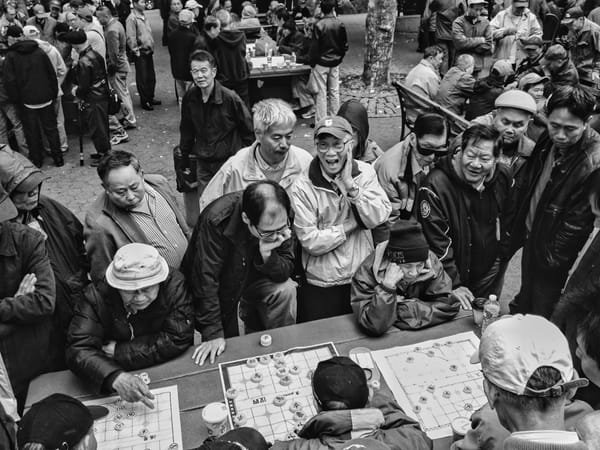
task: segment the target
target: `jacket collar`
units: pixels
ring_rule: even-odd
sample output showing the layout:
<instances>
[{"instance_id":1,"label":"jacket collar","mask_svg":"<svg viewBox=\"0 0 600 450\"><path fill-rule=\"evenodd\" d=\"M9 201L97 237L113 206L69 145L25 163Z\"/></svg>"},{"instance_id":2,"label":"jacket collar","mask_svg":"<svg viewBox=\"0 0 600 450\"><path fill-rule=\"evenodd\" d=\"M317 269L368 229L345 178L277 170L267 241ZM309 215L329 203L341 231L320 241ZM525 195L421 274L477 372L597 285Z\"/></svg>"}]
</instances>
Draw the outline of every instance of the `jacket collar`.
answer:
<instances>
[{"instance_id":1,"label":"jacket collar","mask_svg":"<svg viewBox=\"0 0 600 450\"><path fill-rule=\"evenodd\" d=\"M323 174L318 156L315 156L311 163L310 163L308 176L313 185L316 187L328 190L333 192L337 192L337 189L334 188L331 183L327 180ZM352 159L352 170L351 177L356 178L361 172L355 159Z\"/></svg>"},{"instance_id":2,"label":"jacket collar","mask_svg":"<svg viewBox=\"0 0 600 450\"><path fill-rule=\"evenodd\" d=\"M207 104L211 103L219 105L223 103L223 88L220 82L215 79L213 89L206 103ZM202 96L202 92L200 88L196 86L194 86L196 90L196 100L203 104Z\"/></svg>"},{"instance_id":3,"label":"jacket collar","mask_svg":"<svg viewBox=\"0 0 600 450\"><path fill-rule=\"evenodd\" d=\"M260 144L256 140L248 149L246 161L244 163L242 170L242 178L246 181L251 182L264 180L265 176L261 170L257 163L255 154L259 151ZM295 151L296 148L292 144L289 149L286 162L280 182L281 186L285 189L290 185L294 178L293 175L302 173L302 168Z\"/></svg>"}]
</instances>

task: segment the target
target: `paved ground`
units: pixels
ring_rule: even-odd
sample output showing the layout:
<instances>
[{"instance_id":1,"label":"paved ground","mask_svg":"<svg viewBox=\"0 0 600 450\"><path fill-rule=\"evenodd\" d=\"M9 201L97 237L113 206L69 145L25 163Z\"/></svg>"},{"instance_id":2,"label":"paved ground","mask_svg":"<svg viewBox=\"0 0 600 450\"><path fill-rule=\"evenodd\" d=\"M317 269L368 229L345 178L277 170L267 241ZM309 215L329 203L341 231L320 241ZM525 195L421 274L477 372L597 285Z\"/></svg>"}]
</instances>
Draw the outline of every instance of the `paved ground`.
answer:
<instances>
[{"instance_id":1,"label":"paved ground","mask_svg":"<svg viewBox=\"0 0 600 450\"><path fill-rule=\"evenodd\" d=\"M138 128L129 131L130 141L116 147L136 153L141 161L146 173L159 173L167 177L175 186L171 150L178 142L179 111L175 98L173 82L170 72L168 50L158 45L155 50L155 61L157 76L156 96L163 103L151 112L141 110L135 86L135 76L130 75L130 87L138 120ZM63 168L45 167L43 172L50 177L44 186L45 193L61 201L83 220L87 207L102 189L94 168L89 167L89 156L94 150L89 138L84 140L86 166L79 167L78 141L76 136L70 136L70 150L66 157L66 164ZM397 98L393 92L378 93L350 91L342 84L342 100L353 97L364 101L370 112L370 135L384 150L398 142L400 131L400 119L397 115ZM342 79L356 79L363 71L364 26L366 14L341 16L347 27L351 47L341 67ZM420 60L421 55L415 51L417 43L400 38L395 45L391 73L404 75ZM295 145L312 150L312 131L307 120L299 120L294 132ZM511 298L518 287L518 266L513 263L507 276L504 298ZM155 41L159 44L161 27L158 11L154 10L148 14L155 33Z\"/></svg>"}]
</instances>

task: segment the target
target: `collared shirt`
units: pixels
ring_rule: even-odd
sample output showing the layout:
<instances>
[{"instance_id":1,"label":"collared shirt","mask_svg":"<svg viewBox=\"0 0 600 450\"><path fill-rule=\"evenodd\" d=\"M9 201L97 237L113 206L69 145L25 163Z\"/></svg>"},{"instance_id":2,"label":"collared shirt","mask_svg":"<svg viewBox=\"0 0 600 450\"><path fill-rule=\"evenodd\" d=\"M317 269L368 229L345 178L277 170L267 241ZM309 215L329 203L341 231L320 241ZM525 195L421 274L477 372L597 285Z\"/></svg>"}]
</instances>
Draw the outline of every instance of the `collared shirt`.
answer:
<instances>
[{"instance_id":1,"label":"collared shirt","mask_svg":"<svg viewBox=\"0 0 600 450\"><path fill-rule=\"evenodd\" d=\"M130 211L132 218L140 228L146 237L150 245L156 248L161 256L163 256L169 265L176 268L180 267L182 259L187 248L187 240L177 221L176 216L165 199L155 190L147 184L145 184L146 193L143 199L138 206Z\"/></svg>"}]
</instances>

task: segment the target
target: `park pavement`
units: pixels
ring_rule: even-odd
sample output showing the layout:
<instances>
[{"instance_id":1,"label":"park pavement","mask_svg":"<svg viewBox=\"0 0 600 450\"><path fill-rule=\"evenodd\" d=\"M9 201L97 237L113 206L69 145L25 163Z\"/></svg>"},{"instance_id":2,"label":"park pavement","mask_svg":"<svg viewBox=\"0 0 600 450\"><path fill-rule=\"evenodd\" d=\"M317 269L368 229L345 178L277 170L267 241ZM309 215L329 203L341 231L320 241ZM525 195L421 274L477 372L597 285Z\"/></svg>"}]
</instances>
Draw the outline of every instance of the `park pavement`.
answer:
<instances>
[{"instance_id":1,"label":"park pavement","mask_svg":"<svg viewBox=\"0 0 600 450\"><path fill-rule=\"evenodd\" d=\"M131 151L138 156L146 173L158 173L166 177L174 188L175 184L172 156L172 148L178 144L180 115L175 96L173 80L170 71L168 49L160 45L162 25L157 9L147 13L153 30L156 45L154 57L157 79L156 98L162 100L162 105L156 106L154 111L141 110L135 84L134 66L129 77L130 89L138 122L138 128L128 131L130 140L113 148ZM95 169L90 166L90 154L94 152L92 142L84 137L85 166L79 167L79 144L77 135L69 135L69 150L65 158L65 166L57 168L49 164L49 157L43 170L48 179L44 184L43 193L58 200L70 209L83 221L87 209L102 189ZM397 98L394 92L389 90L382 94L364 91L364 95L355 89L346 89L351 83L343 83L341 87L341 101L351 98L363 98L370 115L370 136L385 150L399 141L401 125ZM340 16L347 28L349 43L349 50L340 69L342 80L355 80L362 74L364 61L365 14ZM391 69L392 74L402 77L421 59L421 54L416 52L416 40L398 35L394 47ZM293 144L313 152L313 130L310 126L313 121L300 119L295 127ZM512 298L518 285L518 265L511 264L505 285L504 299Z\"/></svg>"}]
</instances>

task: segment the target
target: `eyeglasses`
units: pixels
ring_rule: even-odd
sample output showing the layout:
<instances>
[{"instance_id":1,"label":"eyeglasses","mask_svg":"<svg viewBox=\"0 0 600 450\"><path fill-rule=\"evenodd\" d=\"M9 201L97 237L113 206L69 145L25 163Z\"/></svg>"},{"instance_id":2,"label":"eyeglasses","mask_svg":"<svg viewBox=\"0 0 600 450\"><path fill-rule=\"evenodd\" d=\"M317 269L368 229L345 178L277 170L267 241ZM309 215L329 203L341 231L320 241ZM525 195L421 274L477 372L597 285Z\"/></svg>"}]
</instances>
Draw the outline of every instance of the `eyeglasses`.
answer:
<instances>
[{"instance_id":1,"label":"eyeglasses","mask_svg":"<svg viewBox=\"0 0 600 450\"><path fill-rule=\"evenodd\" d=\"M284 233L289 229L290 229L290 221L288 217L286 224L282 227L278 229L269 231L265 231L261 230L258 226L254 225L254 227L260 239L272 239L279 235L280 235Z\"/></svg>"},{"instance_id":2,"label":"eyeglasses","mask_svg":"<svg viewBox=\"0 0 600 450\"><path fill-rule=\"evenodd\" d=\"M201 69L197 69L191 70L191 74L194 75L203 74L201 75L206 75L210 73L211 69L209 68L199 68Z\"/></svg>"},{"instance_id":3,"label":"eyeglasses","mask_svg":"<svg viewBox=\"0 0 600 450\"><path fill-rule=\"evenodd\" d=\"M417 150L418 153L424 156L429 156L435 154L442 154L447 152L447 144L439 145L441 146L431 147L425 146L425 147L419 144L418 139L416 144Z\"/></svg>"},{"instance_id":4,"label":"eyeglasses","mask_svg":"<svg viewBox=\"0 0 600 450\"><path fill-rule=\"evenodd\" d=\"M335 144L331 145L324 141L319 141L316 146L318 151L322 153L323 153L327 152L330 148L334 150L334 151L338 153L342 152L345 148L346 144L350 141L347 140L345 141L339 142Z\"/></svg>"}]
</instances>

